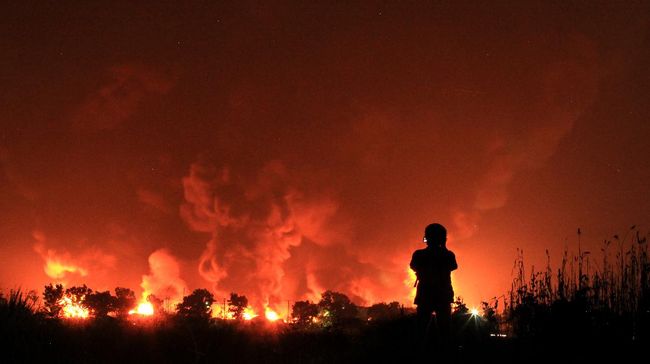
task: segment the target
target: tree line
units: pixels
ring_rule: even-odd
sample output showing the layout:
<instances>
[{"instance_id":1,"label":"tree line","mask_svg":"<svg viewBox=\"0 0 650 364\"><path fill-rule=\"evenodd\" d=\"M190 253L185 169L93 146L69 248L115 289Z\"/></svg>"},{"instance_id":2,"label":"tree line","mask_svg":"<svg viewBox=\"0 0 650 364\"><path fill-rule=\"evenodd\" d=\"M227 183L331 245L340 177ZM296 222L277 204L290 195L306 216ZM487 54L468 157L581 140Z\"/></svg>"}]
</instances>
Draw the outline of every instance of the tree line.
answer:
<instances>
[{"instance_id":1,"label":"tree line","mask_svg":"<svg viewBox=\"0 0 650 364\"><path fill-rule=\"evenodd\" d=\"M307 300L295 301L291 307L289 322L301 326L320 326L324 327L339 326L348 322L363 318L369 321L378 321L387 320L399 317L404 314L404 307L397 301L386 303L376 303L368 307L361 307L353 303L348 296L342 293L326 289L317 303ZM125 319L133 312L137 305L137 299L134 291L128 288L116 287L113 294L109 291L94 291L85 285L64 288L61 284L49 284L44 287L42 304L39 310L49 318L59 318L64 316L64 306L71 304L88 311L88 317L101 318L109 316ZM159 314L163 312L187 318L207 320L213 317L213 308L216 301L214 295L206 289L197 289L187 295L170 311L164 309L163 300L153 295L149 295L146 299L152 306L155 313ZM243 320L245 311L249 304L248 297L232 292L227 300L227 317L236 320Z\"/></svg>"}]
</instances>

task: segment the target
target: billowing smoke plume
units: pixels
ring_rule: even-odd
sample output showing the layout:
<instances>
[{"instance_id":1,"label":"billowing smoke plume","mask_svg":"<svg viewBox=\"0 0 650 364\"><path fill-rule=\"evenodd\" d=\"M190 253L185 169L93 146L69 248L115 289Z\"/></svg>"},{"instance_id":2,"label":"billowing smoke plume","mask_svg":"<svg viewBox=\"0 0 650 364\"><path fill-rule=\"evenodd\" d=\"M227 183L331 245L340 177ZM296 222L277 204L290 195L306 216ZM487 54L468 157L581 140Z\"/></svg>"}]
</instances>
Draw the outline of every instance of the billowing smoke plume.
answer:
<instances>
[{"instance_id":1,"label":"billowing smoke plume","mask_svg":"<svg viewBox=\"0 0 650 364\"><path fill-rule=\"evenodd\" d=\"M147 95L154 94L163 94L169 91L171 84L170 80L149 68L135 64L126 64L110 68L110 80L95 92L91 94L72 116L73 126L77 130L97 131L113 129L125 121L136 111L138 106Z\"/></svg>"},{"instance_id":2,"label":"billowing smoke plume","mask_svg":"<svg viewBox=\"0 0 650 364\"><path fill-rule=\"evenodd\" d=\"M521 132L508 135L495 135L488 143L486 152L490 161L486 171L479 182L473 207L466 212L458 212L453 218L460 237L467 237L473 234L481 212L500 208L506 204L510 185L517 174L543 166L555 152L561 141L570 134L577 120L595 98L598 86L597 54L593 43L583 37L576 36L568 40L565 46L567 54L564 58L556 60L542 69L540 78L535 80L538 86L539 96L528 101L516 115L528 126Z\"/></svg>"},{"instance_id":3,"label":"billowing smoke plume","mask_svg":"<svg viewBox=\"0 0 650 364\"><path fill-rule=\"evenodd\" d=\"M232 292L246 293L257 310L266 305L278 306L284 300L318 296L322 288L311 272L304 285L297 285L295 274L287 274L287 264L293 251L306 242L316 248L331 245L332 234L326 227L329 218L337 211L337 203L329 196L309 196L301 191L283 164L279 162L272 162L265 165L257 175L247 178L232 172L228 167L220 169L201 163L192 164L190 175L183 179L186 202L181 209L182 216L193 230L210 233L212 236L200 258L199 271L203 278L213 283L215 291L222 296ZM305 273L304 266L309 264L309 259L303 259L301 273Z\"/></svg>"},{"instance_id":4,"label":"billowing smoke plume","mask_svg":"<svg viewBox=\"0 0 650 364\"><path fill-rule=\"evenodd\" d=\"M181 302L184 294L188 294L186 282L180 278L180 268L176 259L166 249L158 249L148 257L150 273L143 276L141 286L143 290L143 298L147 298L151 293L159 299L164 300L168 308L173 308L175 304Z\"/></svg>"}]
</instances>

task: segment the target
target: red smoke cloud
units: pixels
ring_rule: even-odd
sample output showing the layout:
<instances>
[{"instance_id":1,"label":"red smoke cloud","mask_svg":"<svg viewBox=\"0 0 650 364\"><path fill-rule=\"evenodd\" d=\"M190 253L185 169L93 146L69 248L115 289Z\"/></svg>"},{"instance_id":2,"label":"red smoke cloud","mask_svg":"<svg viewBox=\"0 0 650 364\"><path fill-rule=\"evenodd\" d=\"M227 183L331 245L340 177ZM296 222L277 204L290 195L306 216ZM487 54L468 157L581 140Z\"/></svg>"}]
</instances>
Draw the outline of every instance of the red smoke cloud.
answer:
<instances>
[{"instance_id":1,"label":"red smoke cloud","mask_svg":"<svg viewBox=\"0 0 650 364\"><path fill-rule=\"evenodd\" d=\"M11 160L9 151L0 144L0 168L2 172L1 176L3 176L9 183L21 196L31 201L35 200L38 197L38 193L29 185L28 180L21 175L17 169L15 163Z\"/></svg>"},{"instance_id":2,"label":"red smoke cloud","mask_svg":"<svg viewBox=\"0 0 650 364\"><path fill-rule=\"evenodd\" d=\"M199 270L202 277L211 283L219 295L226 295L230 292L239 292L248 295L254 307L259 311L266 305L277 306L287 299L296 299L315 296L321 288L312 280L311 285L298 290L290 282L296 278L286 274L285 264L291 256L291 249L299 246L307 239L318 245L328 245L327 221L336 212L337 204L328 196L306 196L293 183L291 175L282 163L276 161L266 164L256 176L246 177L236 174L228 168L215 168L204 163L193 163L189 175L183 179L186 202L181 208L181 215L192 229L212 234L212 238L208 241L200 259Z\"/></svg>"},{"instance_id":3,"label":"red smoke cloud","mask_svg":"<svg viewBox=\"0 0 650 364\"><path fill-rule=\"evenodd\" d=\"M146 205L151 207L159 211L167 214L172 213L173 209L168 202L164 199L162 195L150 190L142 188L137 189L137 196L139 201Z\"/></svg>"},{"instance_id":4,"label":"red smoke cloud","mask_svg":"<svg viewBox=\"0 0 650 364\"><path fill-rule=\"evenodd\" d=\"M75 129L97 131L113 129L125 121L136 111L139 104L150 94L163 94L169 91L171 87L171 83L169 79L156 72L151 70L147 67L133 64L111 67L110 72L110 79L99 89L90 95L76 111L72 117L72 122Z\"/></svg>"},{"instance_id":5,"label":"red smoke cloud","mask_svg":"<svg viewBox=\"0 0 650 364\"><path fill-rule=\"evenodd\" d=\"M186 202L181 206L181 215L191 228L211 235L201 256L198 269L202 277L211 283L218 296L226 296L229 292L246 293L257 313L267 305L279 312L285 312L286 301L305 299L317 301L324 290L329 289L340 291L350 296L356 303L363 304L398 299L409 304L409 288L402 282L409 276L404 268L407 263L392 264L393 257L356 255L356 246L333 219L339 212L335 196L321 192L306 192L305 178L296 171L289 170L279 160L265 164L255 175L245 175L228 168L217 168L203 162L193 164L188 175L183 181Z\"/></svg>"},{"instance_id":6,"label":"red smoke cloud","mask_svg":"<svg viewBox=\"0 0 650 364\"><path fill-rule=\"evenodd\" d=\"M501 208L507 203L509 187L516 175L542 167L555 152L560 142L571 133L576 122L583 112L595 99L598 88L598 66L595 45L584 37L575 36L569 38L562 47L566 54L543 68L540 78L536 80L539 90L539 96L531 100L520 117L532 119L521 122L534 122L521 133L509 136L499 135L489 141L486 150L490 161L488 167L479 182L473 207L469 212L459 212L454 215L454 224L462 237L470 237L477 226L482 212Z\"/></svg>"},{"instance_id":7,"label":"red smoke cloud","mask_svg":"<svg viewBox=\"0 0 650 364\"><path fill-rule=\"evenodd\" d=\"M39 231L34 231L33 236L36 241L33 249L40 255L44 262L43 269L47 276L55 282L67 284L72 281L75 284L85 283L84 281L87 277L92 275L95 279L100 278L115 268L116 260L115 256L105 253L100 249L96 247L90 247L74 254L67 251L61 251L47 247L48 243L45 234Z\"/></svg>"},{"instance_id":8,"label":"red smoke cloud","mask_svg":"<svg viewBox=\"0 0 650 364\"><path fill-rule=\"evenodd\" d=\"M43 7L8 17L0 132L0 279L5 286L40 288L51 279L87 284L94 289L112 289L117 285L135 288L148 269L147 256L161 247L169 248L167 255L171 277L151 267L149 284L174 279L169 296L177 296L184 279L189 289L208 287L222 297L232 291L248 295L257 306L277 300L313 299L326 288L345 292L358 303L399 299L410 304L407 267L412 250L423 247L422 228L434 220L449 227L449 247L457 253L456 292L473 304L508 290L510 267L517 247L530 252L560 252L577 226L594 234L592 242L649 215L647 199L647 91L639 82L648 78L646 6L549 6L425 7L406 5L376 16L376 8L346 4L315 5L308 18L283 5L273 18L247 17L247 6L226 6L229 10L186 9L189 22L179 22L178 13L145 6L142 17L125 16L122 9L106 9L107 16L97 18L91 8L72 6L51 17ZM35 228L47 235L35 249L31 234ZM197 155L211 157L193 165ZM39 262L26 267L29 258Z\"/></svg>"},{"instance_id":9,"label":"red smoke cloud","mask_svg":"<svg viewBox=\"0 0 650 364\"><path fill-rule=\"evenodd\" d=\"M152 253L148 258L149 266L149 274L143 275L141 286L143 290L143 299L146 299L151 293L158 298L165 301L168 308L174 309L176 304L181 302L184 295L189 294L186 282L180 278L180 267L175 257L165 249L159 249Z\"/></svg>"}]
</instances>

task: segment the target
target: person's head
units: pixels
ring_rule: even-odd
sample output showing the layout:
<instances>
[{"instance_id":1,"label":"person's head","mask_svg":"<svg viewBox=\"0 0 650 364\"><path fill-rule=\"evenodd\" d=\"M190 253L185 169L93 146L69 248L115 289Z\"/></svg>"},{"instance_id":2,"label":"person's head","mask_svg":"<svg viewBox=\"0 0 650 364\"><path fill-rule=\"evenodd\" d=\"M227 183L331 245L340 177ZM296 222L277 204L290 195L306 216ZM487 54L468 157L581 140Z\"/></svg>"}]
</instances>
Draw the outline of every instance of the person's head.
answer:
<instances>
[{"instance_id":1,"label":"person's head","mask_svg":"<svg viewBox=\"0 0 650 364\"><path fill-rule=\"evenodd\" d=\"M425 229L425 233L424 237L427 245L433 247L444 247L446 243L447 237L447 232L446 228L442 225L437 223L429 224Z\"/></svg>"}]
</instances>

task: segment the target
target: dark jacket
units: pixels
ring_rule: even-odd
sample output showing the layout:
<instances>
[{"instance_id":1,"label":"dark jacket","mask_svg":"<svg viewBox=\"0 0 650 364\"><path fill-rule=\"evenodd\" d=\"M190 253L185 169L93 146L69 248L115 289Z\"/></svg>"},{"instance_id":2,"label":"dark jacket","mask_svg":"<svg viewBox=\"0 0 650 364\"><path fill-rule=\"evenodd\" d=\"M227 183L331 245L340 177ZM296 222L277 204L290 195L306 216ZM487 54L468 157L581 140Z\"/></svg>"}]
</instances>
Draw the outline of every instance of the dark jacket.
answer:
<instances>
[{"instance_id":1,"label":"dark jacket","mask_svg":"<svg viewBox=\"0 0 650 364\"><path fill-rule=\"evenodd\" d=\"M417 291L414 303L417 305L433 306L441 304L447 304L453 302L454 293L451 282L451 272L458 268L454 253L443 247L428 247L414 252L411 261L410 266L415 272L418 280Z\"/></svg>"}]
</instances>

